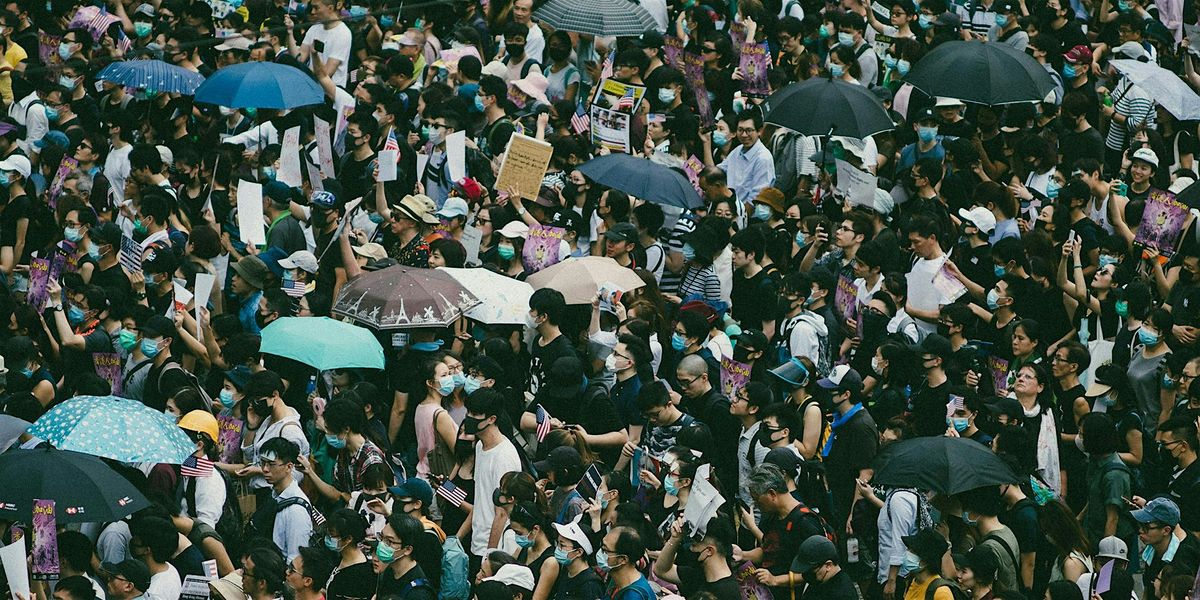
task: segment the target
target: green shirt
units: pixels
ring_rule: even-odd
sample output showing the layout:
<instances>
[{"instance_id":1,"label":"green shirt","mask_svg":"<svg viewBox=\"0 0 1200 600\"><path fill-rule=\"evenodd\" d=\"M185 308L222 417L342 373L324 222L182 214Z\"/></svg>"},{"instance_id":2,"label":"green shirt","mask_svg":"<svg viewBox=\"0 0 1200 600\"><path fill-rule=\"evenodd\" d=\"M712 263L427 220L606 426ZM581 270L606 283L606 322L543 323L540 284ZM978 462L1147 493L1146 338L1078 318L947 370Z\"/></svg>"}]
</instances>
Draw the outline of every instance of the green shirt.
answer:
<instances>
[{"instance_id":1,"label":"green shirt","mask_svg":"<svg viewBox=\"0 0 1200 600\"><path fill-rule=\"evenodd\" d=\"M1083 520L1083 526L1089 539L1101 539L1106 536L1104 532L1108 506L1115 506L1120 516L1118 522L1116 536L1125 539L1135 533L1126 505L1126 499L1131 497L1131 484L1129 468L1114 453L1106 456L1089 458L1088 477L1088 507Z\"/></svg>"}]
</instances>

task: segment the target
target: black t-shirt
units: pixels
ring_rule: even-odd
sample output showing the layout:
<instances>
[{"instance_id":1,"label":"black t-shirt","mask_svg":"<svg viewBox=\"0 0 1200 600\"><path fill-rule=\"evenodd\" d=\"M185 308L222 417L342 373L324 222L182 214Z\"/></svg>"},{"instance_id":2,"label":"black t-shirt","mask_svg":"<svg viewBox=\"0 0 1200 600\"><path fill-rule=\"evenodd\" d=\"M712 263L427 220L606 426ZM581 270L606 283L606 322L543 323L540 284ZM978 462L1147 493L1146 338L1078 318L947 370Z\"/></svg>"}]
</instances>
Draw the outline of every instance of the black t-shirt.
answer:
<instances>
[{"instance_id":1,"label":"black t-shirt","mask_svg":"<svg viewBox=\"0 0 1200 600\"><path fill-rule=\"evenodd\" d=\"M783 520L771 515L764 515L760 527L764 535L761 546L763 550L763 562L761 567L767 569L774 575L786 574L803 541L814 535L825 535L817 516L804 506L800 505L793 509ZM771 588L774 595L781 598L789 597L789 590L785 587Z\"/></svg>"},{"instance_id":2,"label":"black t-shirt","mask_svg":"<svg viewBox=\"0 0 1200 600\"><path fill-rule=\"evenodd\" d=\"M535 340L530 350L531 359L528 382L528 390L536 395L542 381L544 381L552 365L560 358L569 356L579 358L566 336L561 334L542 346L539 340Z\"/></svg>"},{"instance_id":3,"label":"black t-shirt","mask_svg":"<svg viewBox=\"0 0 1200 600\"><path fill-rule=\"evenodd\" d=\"M861 470L869 467L875 456L878 449L879 432L871 415L864 409L853 416L834 431L835 436L828 455L824 459L828 484L833 502L833 517L840 519L848 514L856 486L855 480ZM945 413L943 404L943 418Z\"/></svg>"},{"instance_id":4,"label":"black t-shirt","mask_svg":"<svg viewBox=\"0 0 1200 600\"><path fill-rule=\"evenodd\" d=\"M1195 461L1173 478L1168 488L1171 497L1180 508L1181 524L1187 531L1195 531L1200 530L1200 461Z\"/></svg>"},{"instance_id":5,"label":"black t-shirt","mask_svg":"<svg viewBox=\"0 0 1200 600\"><path fill-rule=\"evenodd\" d=\"M105 289L109 293L110 298L114 295L119 295L122 300L131 300L132 288L127 276L119 263L115 263L110 267L104 270L98 266L93 272L91 282L93 285L97 285Z\"/></svg>"},{"instance_id":6,"label":"black t-shirt","mask_svg":"<svg viewBox=\"0 0 1200 600\"><path fill-rule=\"evenodd\" d=\"M556 598L563 598L571 600L599 600L604 597L604 584L593 568L586 568L575 576L568 577L565 570L561 571L556 585L557 593Z\"/></svg>"},{"instance_id":7,"label":"black t-shirt","mask_svg":"<svg viewBox=\"0 0 1200 600\"><path fill-rule=\"evenodd\" d=\"M331 576L328 586L326 596L327 600L368 600L375 594L377 579L374 574L370 560L362 563L351 565L343 569L335 571Z\"/></svg>"},{"instance_id":8,"label":"black t-shirt","mask_svg":"<svg viewBox=\"0 0 1200 600\"><path fill-rule=\"evenodd\" d=\"M378 579L378 587L376 596L380 598L397 597L403 600L437 600L435 591L438 582L430 580L422 570L420 566L416 565L398 579L393 577L391 568L385 569ZM425 586L416 586L412 584L418 580L424 580Z\"/></svg>"},{"instance_id":9,"label":"black t-shirt","mask_svg":"<svg viewBox=\"0 0 1200 600\"><path fill-rule=\"evenodd\" d=\"M703 569L698 564L694 566L677 566L677 573L680 580L679 591L684 598L692 598L700 592L709 592L717 598L740 598L740 591L737 580L733 575L711 582L705 580Z\"/></svg>"},{"instance_id":10,"label":"black t-shirt","mask_svg":"<svg viewBox=\"0 0 1200 600\"><path fill-rule=\"evenodd\" d=\"M372 176L372 162L377 158L373 152L368 158L360 161L355 159L353 153L348 152L343 156L338 178L343 187L343 198L354 199L364 196L371 183L369 180Z\"/></svg>"},{"instance_id":11,"label":"black t-shirt","mask_svg":"<svg viewBox=\"0 0 1200 600\"><path fill-rule=\"evenodd\" d=\"M841 570L827 581L810 583L802 596L803 600L858 600L859 592L851 578L844 570Z\"/></svg>"},{"instance_id":12,"label":"black t-shirt","mask_svg":"<svg viewBox=\"0 0 1200 600\"><path fill-rule=\"evenodd\" d=\"M192 575L204 577L206 575L203 564L206 559L202 552L195 545L188 545L190 546L168 561L178 572L181 582L187 575Z\"/></svg>"},{"instance_id":13,"label":"black t-shirt","mask_svg":"<svg viewBox=\"0 0 1200 600\"><path fill-rule=\"evenodd\" d=\"M734 273L731 294L732 316L745 328L762 329L762 322L774 320L776 315L777 291L776 283L768 274L765 268L752 277L745 278L740 270Z\"/></svg>"},{"instance_id":14,"label":"black t-shirt","mask_svg":"<svg viewBox=\"0 0 1200 600\"><path fill-rule=\"evenodd\" d=\"M1063 157L1063 166L1073 166L1076 161L1082 158L1092 158L1102 162L1105 148L1103 138L1095 127L1090 127L1082 132L1069 131L1061 135L1059 139L1059 147Z\"/></svg>"},{"instance_id":15,"label":"black t-shirt","mask_svg":"<svg viewBox=\"0 0 1200 600\"><path fill-rule=\"evenodd\" d=\"M933 388L924 386L911 398L911 422L916 436L942 436L946 431L946 404L948 400L949 381Z\"/></svg>"},{"instance_id":16,"label":"black t-shirt","mask_svg":"<svg viewBox=\"0 0 1200 600\"><path fill-rule=\"evenodd\" d=\"M336 269L343 267L341 242L333 236L333 232L327 233L316 233L315 238L317 256L319 257L318 270L316 277L316 289L332 296L336 281Z\"/></svg>"}]
</instances>

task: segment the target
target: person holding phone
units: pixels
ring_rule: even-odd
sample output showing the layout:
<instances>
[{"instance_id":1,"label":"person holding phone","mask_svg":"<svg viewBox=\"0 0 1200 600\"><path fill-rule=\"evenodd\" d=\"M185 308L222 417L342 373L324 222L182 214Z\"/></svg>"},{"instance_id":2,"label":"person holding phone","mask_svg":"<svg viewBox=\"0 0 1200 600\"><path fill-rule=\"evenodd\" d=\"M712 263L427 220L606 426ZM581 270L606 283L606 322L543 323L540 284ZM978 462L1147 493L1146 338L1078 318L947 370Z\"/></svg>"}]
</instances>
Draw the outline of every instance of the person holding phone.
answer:
<instances>
[{"instance_id":1,"label":"person holding phone","mask_svg":"<svg viewBox=\"0 0 1200 600\"><path fill-rule=\"evenodd\" d=\"M286 19L288 50L302 62L308 62L312 68L317 68L317 63L311 60L311 53L319 53L320 67L325 75L329 76L338 87L346 88L348 79L348 67L352 42L352 31L341 19L341 15L336 0L313 0L310 5L315 24L308 29L301 44L298 48L295 43L290 17Z\"/></svg>"}]
</instances>

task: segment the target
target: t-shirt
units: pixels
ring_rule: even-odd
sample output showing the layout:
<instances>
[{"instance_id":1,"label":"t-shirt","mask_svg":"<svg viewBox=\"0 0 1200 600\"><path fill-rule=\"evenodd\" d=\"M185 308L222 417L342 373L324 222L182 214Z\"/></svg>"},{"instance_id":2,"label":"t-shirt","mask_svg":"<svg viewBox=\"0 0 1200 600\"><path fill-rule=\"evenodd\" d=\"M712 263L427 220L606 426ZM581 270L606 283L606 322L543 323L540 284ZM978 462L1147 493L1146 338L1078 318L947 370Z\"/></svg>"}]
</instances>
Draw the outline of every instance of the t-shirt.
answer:
<instances>
[{"instance_id":1,"label":"t-shirt","mask_svg":"<svg viewBox=\"0 0 1200 600\"><path fill-rule=\"evenodd\" d=\"M394 578L391 568L386 569L378 578L377 597L382 598L390 597L405 600L436 600L436 581L430 581L419 565L415 565L400 578ZM424 580L427 586L414 586L413 583L418 580Z\"/></svg>"},{"instance_id":2,"label":"t-shirt","mask_svg":"<svg viewBox=\"0 0 1200 600\"><path fill-rule=\"evenodd\" d=\"M342 569L334 569L326 586L327 590L326 596L327 600L369 600L376 592L376 579L370 560L362 563L351 565Z\"/></svg>"},{"instance_id":3,"label":"t-shirt","mask_svg":"<svg viewBox=\"0 0 1200 600\"><path fill-rule=\"evenodd\" d=\"M528 388L530 392L536 395L541 383L546 377L550 369L556 360L563 357L578 357L567 336L561 334L543 345L536 339L531 345L530 352L531 360L529 373Z\"/></svg>"},{"instance_id":4,"label":"t-shirt","mask_svg":"<svg viewBox=\"0 0 1200 600\"><path fill-rule=\"evenodd\" d=\"M807 586L802 597L805 600L858 600L860 596L859 591L850 577L845 570L841 570L828 580L820 583L814 582Z\"/></svg>"},{"instance_id":5,"label":"t-shirt","mask_svg":"<svg viewBox=\"0 0 1200 600\"><path fill-rule=\"evenodd\" d=\"M980 542L980 546L987 548L993 553L996 558L998 566L996 581L998 587L1013 590L1017 589L1020 549L1019 545L1013 532L1005 526L999 529L988 533L986 537Z\"/></svg>"},{"instance_id":6,"label":"t-shirt","mask_svg":"<svg viewBox=\"0 0 1200 600\"><path fill-rule=\"evenodd\" d=\"M181 579L178 572L173 565L167 564L165 570L156 574L152 575L149 587L144 594L157 600L178 600L181 592L182 584Z\"/></svg>"},{"instance_id":7,"label":"t-shirt","mask_svg":"<svg viewBox=\"0 0 1200 600\"><path fill-rule=\"evenodd\" d=\"M737 580L733 575L711 582L705 580L703 569L698 566L677 566L677 573L680 581L679 592L686 598L690 598L700 592L709 592L717 598L741 598Z\"/></svg>"},{"instance_id":8,"label":"t-shirt","mask_svg":"<svg viewBox=\"0 0 1200 600\"><path fill-rule=\"evenodd\" d=\"M320 26L311 27L305 35L302 45L307 46L319 54L323 62L333 59L341 61L332 77L333 82L340 87L345 88L348 80L348 66L350 58L352 39L352 34L349 28L345 23L339 21L331 28ZM318 51L316 44L319 40L322 49Z\"/></svg>"},{"instance_id":9,"label":"t-shirt","mask_svg":"<svg viewBox=\"0 0 1200 600\"><path fill-rule=\"evenodd\" d=\"M778 296L776 283L764 268L752 277L746 278L741 271L734 272L731 299L733 318L738 321L743 328L751 328L761 330L763 321L774 321L776 314L776 305Z\"/></svg>"},{"instance_id":10,"label":"t-shirt","mask_svg":"<svg viewBox=\"0 0 1200 600\"><path fill-rule=\"evenodd\" d=\"M512 442L505 438L493 448L485 450L482 442L476 443L475 488L472 517L471 553L476 556L483 556L487 550L492 524L495 517L495 507L492 501L493 490L499 489L500 479L505 473L521 470L521 460ZM380 595L383 591L381 586Z\"/></svg>"},{"instance_id":11,"label":"t-shirt","mask_svg":"<svg viewBox=\"0 0 1200 600\"><path fill-rule=\"evenodd\" d=\"M639 575L638 579L628 586L619 589L616 589L614 580L610 579L607 585L606 592L607 597L613 600L653 600L657 597L649 583L643 575Z\"/></svg>"}]
</instances>

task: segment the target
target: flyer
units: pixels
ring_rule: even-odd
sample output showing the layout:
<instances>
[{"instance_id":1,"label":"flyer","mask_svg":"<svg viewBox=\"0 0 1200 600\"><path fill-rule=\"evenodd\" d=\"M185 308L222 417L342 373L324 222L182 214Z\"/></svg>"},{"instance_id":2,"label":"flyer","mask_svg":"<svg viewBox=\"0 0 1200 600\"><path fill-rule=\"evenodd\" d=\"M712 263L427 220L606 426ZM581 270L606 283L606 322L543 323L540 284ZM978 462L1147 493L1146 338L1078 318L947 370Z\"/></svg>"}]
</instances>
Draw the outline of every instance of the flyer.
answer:
<instances>
[{"instance_id":1,"label":"flyer","mask_svg":"<svg viewBox=\"0 0 1200 600\"><path fill-rule=\"evenodd\" d=\"M237 464L241 448L240 444L243 430L243 421L232 416L222 415L217 417L219 432L218 444L220 448L220 463Z\"/></svg>"},{"instance_id":2,"label":"flyer","mask_svg":"<svg viewBox=\"0 0 1200 600\"><path fill-rule=\"evenodd\" d=\"M766 41L758 43L748 42L742 44L739 65L742 75L742 91L745 95L757 97L766 97L770 92L767 77L771 64L770 50Z\"/></svg>"},{"instance_id":3,"label":"flyer","mask_svg":"<svg viewBox=\"0 0 1200 600\"><path fill-rule=\"evenodd\" d=\"M60 571L59 558L57 544L57 525L55 513L55 501L47 499L34 499L34 503L32 515L32 524L31 573L34 579L41 580L56 579Z\"/></svg>"},{"instance_id":4,"label":"flyer","mask_svg":"<svg viewBox=\"0 0 1200 600\"><path fill-rule=\"evenodd\" d=\"M630 115L592 105L590 114L591 130L591 140L594 145L607 148L611 151L627 153L631 153L630 130Z\"/></svg>"},{"instance_id":5,"label":"flyer","mask_svg":"<svg viewBox=\"0 0 1200 600\"><path fill-rule=\"evenodd\" d=\"M1178 201L1173 193L1153 189L1146 201L1141 223L1136 232L1134 242L1148 248L1155 248L1162 257L1170 258L1177 251L1181 236L1188 222L1189 208L1184 204Z\"/></svg>"},{"instance_id":6,"label":"flyer","mask_svg":"<svg viewBox=\"0 0 1200 600\"><path fill-rule=\"evenodd\" d=\"M97 375L109 382L111 389L111 394L115 396L122 396L123 388L123 376L122 369L123 365L119 354L112 352L101 352L92 354L94 368Z\"/></svg>"},{"instance_id":7,"label":"flyer","mask_svg":"<svg viewBox=\"0 0 1200 600\"><path fill-rule=\"evenodd\" d=\"M630 114L635 114L643 99L646 91L646 86L623 83L611 78L605 80L595 89L592 100L593 105Z\"/></svg>"},{"instance_id":8,"label":"flyer","mask_svg":"<svg viewBox=\"0 0 1200 600\"><path fill-rule=\"evenodd\" d=\"M835 159L836 171L836 180L835 191L844 198L849 199L852 205L858 205L873 208L875 190L878 188L878 178L869 172L864 171L841 159Z\"/></svg>"},{"instance_id":9,"label":"flyer","mask_svg":"<svg viewBox=\"0 0 1200 600\"><path fill-rule=\"evenodd\" d=\"M57 199L62 195L65 177L78 167L78 160L70 156L64 156L60 162L49 189L49 204L52 209L57 208Z\"/></svg>"},{"instance_id":10,"label":"flyer","mask_svg":"<svg viewBox=\"0 0 1200 600\"><path fill-rule=\"evenodd\" d=\"M563 257L559 256L565 229L558 227L534 225L529 228L528 236L523 247L522 261L529 273L536 272L559 262Z\"/></svg>"},{"instance_id":11,"label":"flyer","mask_svg":"<svg viewBox=\"0 0 1200 600\"><path fill-rule=\"evenodd\" d=\"M734 360L729 357L722 357L720 364L720 381L722 394L728 399L733 400L738 392L745 387L750 380L750 365Z\"/></svg>"},{"instance_id":12,"label":"flyer","mask_svg":"<svg viewBox=\"0 0 1200 600\"><path fill-rule=\"evenodd\" d=\"M689 52L684 52L684 73L685 77L695 92L697 112L702 129L707 129L715 126L715 120L713 108L709 98L704 78L705 69L703 59L700 55Z\"/></svg>"}]
</instances>

